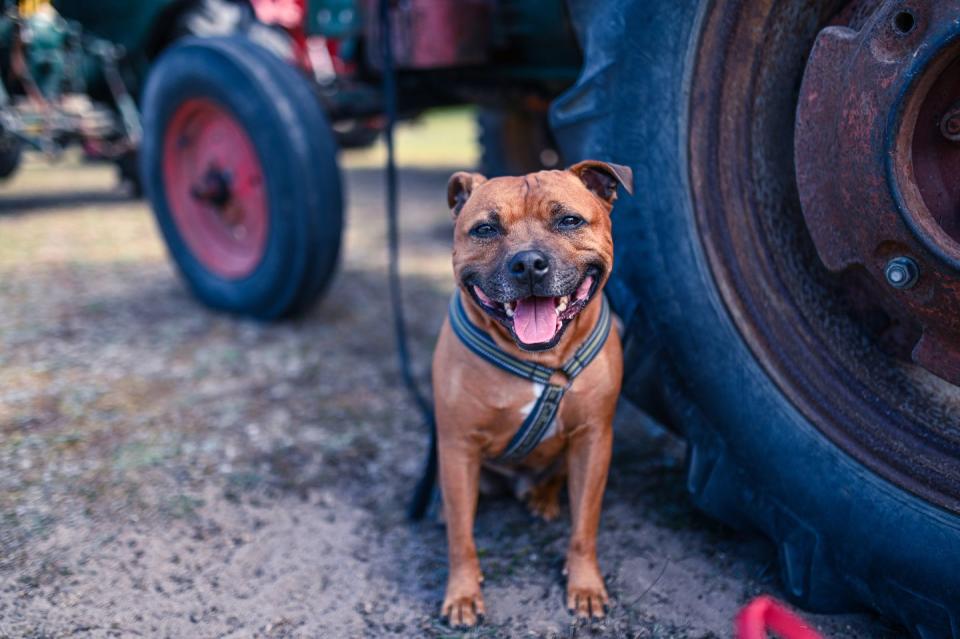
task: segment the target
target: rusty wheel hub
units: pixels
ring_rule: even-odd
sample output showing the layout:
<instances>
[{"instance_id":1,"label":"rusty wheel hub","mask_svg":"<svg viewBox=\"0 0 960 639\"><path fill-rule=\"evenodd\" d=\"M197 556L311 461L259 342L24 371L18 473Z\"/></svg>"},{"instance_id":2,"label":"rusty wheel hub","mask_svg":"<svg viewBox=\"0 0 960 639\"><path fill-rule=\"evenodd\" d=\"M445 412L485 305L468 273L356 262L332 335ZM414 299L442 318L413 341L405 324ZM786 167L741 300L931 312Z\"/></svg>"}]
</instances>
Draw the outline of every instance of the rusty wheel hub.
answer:
<instances>
[{"instance_id":1,"label":"rusty wheel hub","mask_svg":"<svg viewBox=\"0 0 960 639\"><path fill-rule=\"evenodd\" d=\"M960 512L960 367L960 195L960 145L949 137L960 137L960 78L954 61L959 57L960 0L714 0L705 12L690 90L688 157L697 232L719 292L745 342L786 398L839 448L883 478L953 512Z\"/></svg>"},{"instance_id":2,"label":"rusty wheel hub","mask_svg":"<svg viewBox=\"0 0 960 639\"><path fill-rule=\"evenodd\" d=\"M838 273L858 268L875 299L897 323L899 335L913 361L953 384L960 385L960 0L886 1L876 8L859 30L835 25L820 31L808 61L799 99L795 135L795 155L798 187L804 215L819 257L829 270Z\"/></svg>"}]
</instances>

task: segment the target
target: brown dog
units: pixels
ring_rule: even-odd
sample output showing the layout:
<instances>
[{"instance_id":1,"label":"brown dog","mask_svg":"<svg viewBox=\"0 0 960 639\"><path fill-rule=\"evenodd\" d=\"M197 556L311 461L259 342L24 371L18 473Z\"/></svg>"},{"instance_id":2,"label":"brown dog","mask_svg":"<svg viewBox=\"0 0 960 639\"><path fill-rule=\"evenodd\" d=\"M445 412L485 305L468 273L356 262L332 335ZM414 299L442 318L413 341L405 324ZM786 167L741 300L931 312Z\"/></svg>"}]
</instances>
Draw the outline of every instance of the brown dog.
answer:
<instances>
[{"instance_id":1,"label":"brown dog","mask_svg":"<svg viewBox=\"0 0 960 639\"><path fill-rule=\"evenodd\" d=\"M473 626L485 612L480 586L482 578L473 536L481 466L495 462L534 479L527 501L533 510L548 520L559 514L559 491L567 477L573 528L565 564L568 609L582 617L603 617L608 598L596 556L596 540L612 445L612 421L621 384L622 364L621 344L616 331L609 331L609 314L601 293L614 263L610 216L619 183L632 193L631 169L597 161L583 161L564 171L543 171L525 176L487 179L478 174L456 172L448 182L448 201L455 219L453 265L459 291L438 339L433 366L441 488L448 537L449 577L441 613L455 626ZM520 459L508 455L532 412L545 415L540 424L542 435ZM556 411L550 411L547 387L556 391ZM489 352L506 355L507 365L490 361ZM523 370L509 372L510 361ZM594 345L590 358L582 355Z\"/></svg>"}]
</instances>

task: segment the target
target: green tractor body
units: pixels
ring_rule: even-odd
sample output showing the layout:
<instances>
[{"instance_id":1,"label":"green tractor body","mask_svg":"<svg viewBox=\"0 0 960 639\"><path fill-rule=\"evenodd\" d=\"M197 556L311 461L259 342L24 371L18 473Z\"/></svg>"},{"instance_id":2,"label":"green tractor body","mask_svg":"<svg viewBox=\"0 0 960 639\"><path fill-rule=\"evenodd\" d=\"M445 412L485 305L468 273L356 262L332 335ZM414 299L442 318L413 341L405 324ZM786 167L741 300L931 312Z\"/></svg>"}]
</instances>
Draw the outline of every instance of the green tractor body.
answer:
<instances>
[{"instance_id":1,"label":"green tractor body","mask_svg":"<svg viewBox=\"0 0 960 639\"><path fill-rule=\"evenodd\" d=\"M82 25L85 31L111 42L134 54L144 49L159 16L178 0L139 0L132 2L125 0L54 0L53 5L62 17L73 20Z\"/></svg>"}]
</instances>

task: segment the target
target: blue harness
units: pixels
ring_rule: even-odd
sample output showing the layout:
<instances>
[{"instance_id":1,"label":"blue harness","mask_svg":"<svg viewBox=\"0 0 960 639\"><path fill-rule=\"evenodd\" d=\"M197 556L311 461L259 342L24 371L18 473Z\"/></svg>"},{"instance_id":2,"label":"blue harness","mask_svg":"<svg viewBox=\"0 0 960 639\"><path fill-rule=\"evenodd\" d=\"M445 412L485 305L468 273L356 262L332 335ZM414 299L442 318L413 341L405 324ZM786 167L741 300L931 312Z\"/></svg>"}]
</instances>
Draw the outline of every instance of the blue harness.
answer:
<instances>
[{"instance_id":1,"label":"blue harness","mask_svg":"<svg viewBox=\"0 0 960 639\"><path fill-rule=\"evenodd\" d=\"M576 378L602 350L612 326L610 309L606 297L602 296L600 317L588 337L569 360L557 370L518 358L500 349L489 335L471 322L465 313L459 290L451 298L449 313L452 330L465 346L477 355L502 370L535 383L542 384L544 388L537 400L535 405L503 452L492 461L513 464L520 462L538 446L554 421L564 394ZM561 373L568 382L562 386L550 382L556 373Z\"/></svg>"}]
</instances>

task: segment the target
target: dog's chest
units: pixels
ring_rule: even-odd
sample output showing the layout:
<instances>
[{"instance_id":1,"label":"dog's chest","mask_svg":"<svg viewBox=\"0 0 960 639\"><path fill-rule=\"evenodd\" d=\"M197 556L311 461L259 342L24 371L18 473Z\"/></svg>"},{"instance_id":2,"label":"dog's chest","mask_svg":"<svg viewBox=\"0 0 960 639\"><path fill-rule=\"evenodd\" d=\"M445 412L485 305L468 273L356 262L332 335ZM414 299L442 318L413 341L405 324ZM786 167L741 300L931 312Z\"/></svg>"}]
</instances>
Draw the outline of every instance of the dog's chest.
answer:
<instances>
[{"instance_id":1,"label":"dog's chest","mask_svg":"<svg viewBox=\"0 0 960 639\"><path fill-rule=\"evenodd\" d=\"M487 397L492 402L499 403L498 409L494 411L494 417L488 425L488 444L485 451L487 459L496 462L499 454L505 450L522 429L526 421L532 417L547 388L544 384L521 381L510 384L509 393L495 393ZM565 410L575 398L568 391L561 400L559 408L555 412L538 438L535 448L523 459L512 464L516 466L540 467L551 462L565 447L568 422L564 417Z\"/></svg>"},{"instance_id":2,"label":"dog's chest","mask_svg":"<svg viewBox=\"0 0 960 639\"><path fill-rule=\"evenodd\" d=\"M517 425L523 423L536 408L538 402L546 389L545 384L536 383L532 383L533 396L531 400L526 404L520 407ZM541 442L545 441L556 435L559 431L559 426L561 419L558 410L555 416L541 438Z\"/></svg>"}]
</instances>

